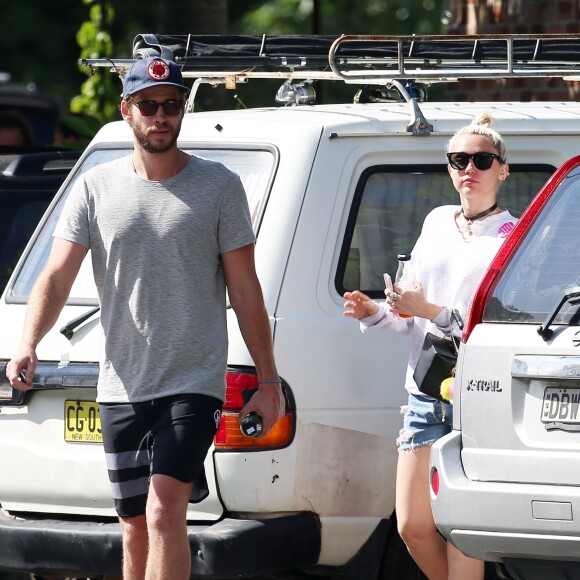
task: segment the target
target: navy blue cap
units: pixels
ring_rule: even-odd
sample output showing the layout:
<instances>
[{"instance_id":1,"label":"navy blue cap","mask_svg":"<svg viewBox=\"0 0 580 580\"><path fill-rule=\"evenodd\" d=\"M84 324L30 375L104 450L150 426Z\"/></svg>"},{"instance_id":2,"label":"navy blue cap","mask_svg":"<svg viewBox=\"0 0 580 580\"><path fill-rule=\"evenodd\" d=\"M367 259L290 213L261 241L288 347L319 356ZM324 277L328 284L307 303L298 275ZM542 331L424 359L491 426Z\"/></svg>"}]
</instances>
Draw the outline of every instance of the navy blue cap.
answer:
<instances>
[{"instance_id":1,"label":"navy blue cap","mask_svg":"<svg viewBox=\"0 0 580 580\"><path fill-rule=\"evenodd\" d=\"M136 60L126 75L124 81L122 97L125 98L137 92L154 86L167 85L175 86L185 92L189 92L189 88L183 84L183 79L180 68L174 61L161 59L160 57L148 57L148 58Z\"/></svg>"}]
</instances>

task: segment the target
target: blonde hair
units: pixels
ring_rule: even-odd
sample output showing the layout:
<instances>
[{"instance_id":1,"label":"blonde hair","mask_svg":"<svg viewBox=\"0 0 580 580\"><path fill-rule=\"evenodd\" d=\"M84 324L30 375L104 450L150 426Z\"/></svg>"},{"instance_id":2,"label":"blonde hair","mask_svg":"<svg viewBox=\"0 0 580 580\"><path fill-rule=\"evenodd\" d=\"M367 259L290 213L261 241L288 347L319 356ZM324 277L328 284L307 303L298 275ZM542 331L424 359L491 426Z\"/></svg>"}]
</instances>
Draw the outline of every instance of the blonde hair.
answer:
<instances>
[{"instance_id":1,"label":"blonde hair","mask_svg":"<svg viewBox=\"0 0 580 580\"><path fill-rule=\"evenodd\" d=\"M476 134L484 136L488 138L502 160L502 164L506 162L506 154L507 152L505 143L501 135L491 127L493 119L489 113L483 112L478 118L474 118L472 122L456 131L455 133L448 143L447 148L447 152L452 152L452 146L456 138L462 135Z\"/></svg>"}]
</instances>

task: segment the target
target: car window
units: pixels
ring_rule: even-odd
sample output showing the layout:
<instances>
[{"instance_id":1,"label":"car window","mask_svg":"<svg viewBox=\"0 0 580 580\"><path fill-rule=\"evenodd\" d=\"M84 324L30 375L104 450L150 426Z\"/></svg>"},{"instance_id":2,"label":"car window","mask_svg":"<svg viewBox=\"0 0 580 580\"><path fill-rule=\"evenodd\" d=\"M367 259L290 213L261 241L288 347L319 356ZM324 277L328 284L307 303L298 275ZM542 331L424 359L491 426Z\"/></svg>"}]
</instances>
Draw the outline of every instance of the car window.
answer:
<instances>
[{"instance_id":1,"label":"car window","mask_svg":"<svg viewBox=\"0 0 580 580\"><path fill-rule=\"evenodd\" d=\"M79 176L94 166L129 154L129 149L108 149L93 151L84 161L67 186L65 191L46 218L39 233L25 259L7 296L7 302L20 302L25 301L29 294L35 281L46 263L51 247L52 235L66 199L74 183ZM88 304L96 304L96 293L91 284L85 291ZM71 292L71 297L79 295L76 285ZM85 264L89 260L85 259Z\"/></svg>"},{"instance_id":2,"label":"car window","mask_svg":"<svg viewBox=\"0 0 580 580\"><path fill-rule=\"evenodd\" d=\"M384 166L368 168L361 176L355 194L342 248L336 278L336 289L341 295L347 290L359 289L374 298L384 298L383 272L389 272L393 278L396 271L398 253L410 253L420 232L424 218L435 207L448 204L459 205L458 196L451 182L446 165ZM546 165L510 165L510 177L502 186L498 195L499 204L518 217L541 187L554 171L554 167Z\"/></svg>"},{"instance_id":3,"label":"car window","mask_svg":"<svg viewBox=\"0 0 580 580\"><path fill-rule=\"evenodd\" d=\"M239 175L247 195L254 230L257 234L266 202L277 160L274 151L242 149L203 149L183 148L187 151L204 158L218 161ZM7 299L12 302L25 302L35 281L46 263L50 250L53 233L65 201L77 177L94 166L130 154L130 149L104 149L93 151L87 156L62 195L45 220L41 230L18 272ZM88 304L96 304L97 298L92 276L84 275L82 270L71 289L69 303ZM82 267L84 269L90 268L90 258L88 255Z\"/></svg>"},{"instance_id":4,"label":"car window","mask_svg":"<svg viewBox=\"0 0 580 580\"><path fill-rule=\"evenodd\" d=\"M30 238L34 230L40 221L50 202L49 196L45 196L46 200L36 201L32 201L20 204L13 204L19 206L14 214L10 216L9 226L0 235L0 292L3 290L18 260ZM8 213L10 208L4 207L3 212Z\"/></svg>"},{"instance_id":5,"label":"car window","mask_svg":"<svg viewBox=\"0 0 580 580\"><path fill-rule=\"evenodd\" d=\"M273 177L273 172L276 159L273 151L255 150L243 150L219 149L205 150L197 149L188 151L200 157L220 162L231 170L239 175L247 195L252 223L256 234L267 199Z\"/></svg>"},{"instance_id":6,"label":"car window","mask_svg":"<svg viewBox=\"0 0 580 580\"><path fill-rule=\"evenodd\" d=\"M580 215L580 170L564 179L552 194L512 259L500 276L492 293L487 297L483 315L484 322L504 322L541 323L560 301L567 289L580 285L580 230L578 226ZM580 324L580 317L577 306L565 304L553 322L563 324Z\"/></svg>"}]
</instances>

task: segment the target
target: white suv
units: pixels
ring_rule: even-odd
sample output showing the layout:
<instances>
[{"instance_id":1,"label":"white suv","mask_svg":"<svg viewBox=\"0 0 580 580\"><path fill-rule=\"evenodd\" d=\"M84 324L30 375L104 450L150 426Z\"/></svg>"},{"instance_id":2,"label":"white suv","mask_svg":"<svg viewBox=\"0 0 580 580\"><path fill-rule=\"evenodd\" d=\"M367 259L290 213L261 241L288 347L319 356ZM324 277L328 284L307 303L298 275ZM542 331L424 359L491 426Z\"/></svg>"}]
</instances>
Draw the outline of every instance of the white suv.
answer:
<instances>
[{"instance_id":1,"label":"white suv","mask_svg":"<svg viewBox=\"0 0 580 580\"><path fill-rule=\"evenodd\" d=\"M580 578L580 227L580 157L576 157L561 166L530 205L484 277L475 298L464 333L457 373L453 432L435 444L432 451L431 494L436 522L443 534L468 555L500 563L516 579Z\"/></svg>"},{"instance_id":2,"label":"white suv","mask_svg":"<svg viewBox=\"0 0 580 580\"><path fill-rule=\"evenodd\" d=\"M255 370L232 311L228 310L229 372L222 424L205 464L210 496L187 512L194 576L212 578L243 577L297 568L354 580L416 579L417 569L401 563L405 555L394 529L396 438L401 427L400 407L405 401L404 379L409 346L408 337L387 332L362 335L357 325L343 316L343 292L359 288L379 300L384 299L383 272L395 273L398 253L408 252L418 236L424 217L434 206L457 203L444 156L446 143L457 129L487 110L508 143L511 176L500 193L501 204L518 215L557 167L576 152L580 130L580 103L418 103L413 95L424 91L411 85L411 76L425 74L451 79L466 73L454 69L463 58L470 74L497 76L494 67L517 72L520 63L501 59L502 50L515 39L492 40L501 45L488 60L471 59L485 44L480 38L469 51L461 37L452 37L437 54L434 38L360 38L352 57L340 57L340 39L325 48L326 60L321 67L320 39L291 48L291 56L269 56L270 42L261 36L250 44L261 53L244 63L238 37L233 61L225 55L223 38L214 68L204 55L197 71L198 60L171 54L172 47L158 45L162 54L184 62L184 77L232 86L254 75L270 75L285 81L278 97L294 104L312 96L311 86L295 81L311 77L364 85L355 103L295 106L185 114L179 145L188 152L220 161L240 175L246 190L257 236L256 265L271 322L276 359L288 400L287 415L265 440L242 437L236 422L242 404L241 391L256 384ZM100 334L97 299L89 259L82 268L57 324L36 349L40 360L31 392L13 391L5 381L0 384L0 569L85 576L119 572L120 534L111 496L100 438L98 409L94 402ZM126 122L114 122L102 128L70 174L25 251L0 301L0 362L9 360L18 343L30 290L47 257L56 220L74 181L91 166L132 152L132 135ZM548 60L546 75L577 74ZM183 50L199 51L199 39L185 37ZM139 36L139 51L147 39L154 51L157 38ZM132 61L113 61L118 70ZM399 102L392 100L395 87L400 91ZM462 53L450 51L458 40ZM407 90L397 79L409 79Z\"/></svg>"}]
</instances>

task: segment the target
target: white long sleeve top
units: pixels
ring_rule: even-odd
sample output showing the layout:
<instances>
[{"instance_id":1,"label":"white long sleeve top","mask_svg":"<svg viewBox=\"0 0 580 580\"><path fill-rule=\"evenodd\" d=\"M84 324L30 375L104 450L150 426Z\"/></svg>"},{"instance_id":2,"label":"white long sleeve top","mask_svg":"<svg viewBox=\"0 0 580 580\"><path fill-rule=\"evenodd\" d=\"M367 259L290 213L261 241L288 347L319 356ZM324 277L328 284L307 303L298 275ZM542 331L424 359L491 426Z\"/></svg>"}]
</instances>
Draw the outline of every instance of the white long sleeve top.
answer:
<instances>
[{"instance_id":1,"label":"white long sleeve top","mask_svg":"<svg viewBox=\"0 0 580 580\"><path fill-rule=\"evenodd\" d=\"M469 306L481 279L504 240L515 225L516 219L506 210L475 222L471 226L472 234L467 241L457 226L455 218L461 206L441 206L431 211L424 220L421 233L411 253L411 260L406 264L403 280L416 280L422 284L426 299L432 303L446 308L432 320L418 317L406 318L395 318L384 301L378 303L379 309L377 313L360 321L360 327L363 333L384 327L393 331L411 334L411 347L406 376L405 387L410 393L419 393L413 374L427 331L440 336L459 333L456 323L449 318L449 311L457 309L464 319Z\"/></svg>"}]
</instances>

